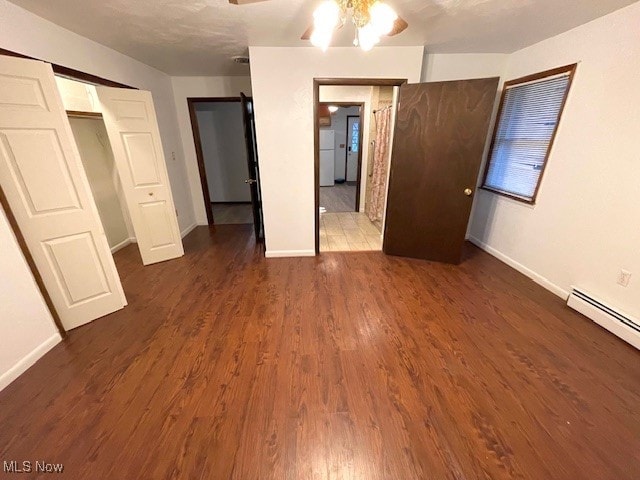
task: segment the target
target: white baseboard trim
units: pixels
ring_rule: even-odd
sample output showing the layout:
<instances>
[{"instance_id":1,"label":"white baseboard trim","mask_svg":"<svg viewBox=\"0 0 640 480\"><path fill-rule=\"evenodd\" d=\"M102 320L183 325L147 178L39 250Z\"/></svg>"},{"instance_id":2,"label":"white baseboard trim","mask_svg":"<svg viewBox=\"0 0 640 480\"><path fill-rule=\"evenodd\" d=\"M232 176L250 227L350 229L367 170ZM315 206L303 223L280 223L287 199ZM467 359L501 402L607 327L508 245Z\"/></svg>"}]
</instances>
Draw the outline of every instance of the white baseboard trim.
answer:
<instances>
[{"instance_id":1,"label":"white baseboard trim","mask_svg":"<svg viewBox=\"0 0 640 480\"><path fill-rule=\"evenodd\" d=\"M110 248L112 254L120 250L133 242L131 238L128 238Z\"/></svg>"},{"instance_id":2,"label":"white baseboard trim","mask_svg":"<svg viewBox=\"0 0 640 480\"><path fill-rule=\"evenodd\" d=\"M280 250L276 251L265 251L265 258L278 258L301 257L312 257L316 255L315 250Z\"/></svg>"},{"instance_id":3,"label":"white baseboard trim","mask_svg":"<svg viewBox=\"0 0 640 480\"><path fill-rule=\"evenodd\" d=\"M530 278L535 282L556 295L562 298L566 301L570 292L555 284L546 278L499 251L480 240L470 235L467 239L483 250Z\"/></svg>"},{"instance_id":4,"label":"white baseboard trim","mask_svg":"<svg viewBox=\"0 0 640 480\"><path fill-rule=\"evenodd\" d=\"M193 223L193 224L189 226L182 231L181 232L181 238L183 238L187 236L190 232L198 226L198 223Z\"/></svg>"},{"instance_id":5,"label":"white baseboard trim","mask_svg":"<svg viewBox=\"0 0 640 480\"><path fill-rule=\"evenodd\" d=\"M52 348L59 343L62 339L59 333L55 333L20 360L7 371L0 376L0 391L7 387L12 382L16 379L34 364Z\"/></svg>"}]
</instances>

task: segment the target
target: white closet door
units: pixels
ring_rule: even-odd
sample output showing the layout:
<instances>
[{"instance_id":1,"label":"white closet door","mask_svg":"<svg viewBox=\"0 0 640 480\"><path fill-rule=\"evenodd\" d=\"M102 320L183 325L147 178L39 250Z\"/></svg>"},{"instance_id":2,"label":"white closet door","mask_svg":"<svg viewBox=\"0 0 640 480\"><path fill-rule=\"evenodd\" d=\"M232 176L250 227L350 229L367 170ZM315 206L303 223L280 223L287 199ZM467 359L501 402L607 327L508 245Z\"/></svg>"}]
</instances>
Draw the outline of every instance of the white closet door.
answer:
<instances>
[{"instance_id":1,"label":"white closet door","mask_svg":"<svg viewBox=\"0 0 640 480\"><path fill-rule=\"evenodd\" d=\"M182 256L184 252L161 143L151 92L137 90L105 87L97 87L102 113L120 177L143 262L146 265Z\"/></svg>"},{"instance_id":2,"label":"white closet door","mask_svg":"<svg viewBox=\"0 0 640 480\"><path fill-rule=\"evenodd\" d=\"M117 271L99 217L50 65L42 62L4 56L0 56L0 184L52 301L65 329L71 329L122 308L126 302Z\"/></svg>"}]
</instances>

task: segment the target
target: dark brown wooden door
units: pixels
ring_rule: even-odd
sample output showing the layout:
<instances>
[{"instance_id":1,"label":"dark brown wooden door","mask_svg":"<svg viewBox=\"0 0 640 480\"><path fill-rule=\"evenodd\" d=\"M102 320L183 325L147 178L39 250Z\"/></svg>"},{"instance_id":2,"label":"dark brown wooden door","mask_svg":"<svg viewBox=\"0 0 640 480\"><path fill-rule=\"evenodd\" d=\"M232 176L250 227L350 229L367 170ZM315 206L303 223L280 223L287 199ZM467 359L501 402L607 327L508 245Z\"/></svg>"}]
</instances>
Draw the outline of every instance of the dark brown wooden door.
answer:
<instances>
[{"instance_id":1,"label":"dark brown wooden door","mask_svg":"<svg viewBox=\"0 0 640 480\"><path fill-rule=\"evenodd\" d=\"M245 182L249 184L251 194L255 233L257 242L264 242L264 236L263 217L260 184L260 181L254 116L252 99L241 93L241 98L247 153L247 157L249 177Z\"/></svg>"},{"instance_id":2,"label":"dark brown wooden door","mask_svg":"<svg viewBox=\"0 0 640 480\"><path fill-rule=\"evenodd\" d=\"M498 78L405 85L400 88L399 104L393 146L383 250L388 254L459 264L481 162L498 87Z\"/></svg>"}]
</instances>

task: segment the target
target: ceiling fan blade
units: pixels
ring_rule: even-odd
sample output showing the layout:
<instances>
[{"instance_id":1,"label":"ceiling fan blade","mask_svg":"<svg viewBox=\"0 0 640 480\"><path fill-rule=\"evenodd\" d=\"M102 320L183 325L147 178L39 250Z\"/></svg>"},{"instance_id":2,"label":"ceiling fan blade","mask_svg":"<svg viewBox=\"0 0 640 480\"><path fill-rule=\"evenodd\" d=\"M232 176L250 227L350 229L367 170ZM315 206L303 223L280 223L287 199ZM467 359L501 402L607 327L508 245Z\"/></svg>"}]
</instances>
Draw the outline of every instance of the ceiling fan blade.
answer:
<instances>
[{"instance_id":1,"label":"ceiling fan blade","mask_svg":"<svg viewBox=\"0 0 640 480\"><path fill-rule=\"evenodd\" d=\"M263 2L269 0L228 0L230 4L237 5L243 5L247 4Z\"/></svg>"},{"instance_id":2,"label":"ceiling fan blade","mask_svg":"<svg viewBox=\"0 0 640 480\"><path fill-rule=\"evenodd\" d=\"M309 40L314 29L314 26L312 25L308 27L302 35L301 38L303 40Z\"/></svg>"},{"instance_id":3,"label":"ceiling fan blade","mask_svg":"<svg viewBox=\"0 0 640 480\"><path fill-rule=\"evenodd\" d=\"M408 28L408 24L405 20L400 17L398 17L394 24L394 26L392 30L387 36L393 36L397 35L401 33Z\"/></svg>"}]
</instances>

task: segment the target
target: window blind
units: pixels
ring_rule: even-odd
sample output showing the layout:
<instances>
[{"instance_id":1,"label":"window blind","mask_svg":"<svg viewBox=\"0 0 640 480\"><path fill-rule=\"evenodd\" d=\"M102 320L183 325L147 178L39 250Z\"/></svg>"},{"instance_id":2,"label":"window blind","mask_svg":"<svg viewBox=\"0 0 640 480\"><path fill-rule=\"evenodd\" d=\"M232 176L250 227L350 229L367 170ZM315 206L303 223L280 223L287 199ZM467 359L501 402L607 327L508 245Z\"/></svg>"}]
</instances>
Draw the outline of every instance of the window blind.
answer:
<instances>
[{"instance_id":1,"label":"window blind","mask_svg":"<svg viewBox=\"0 0 640 480\"><path fill-rule=\"evenodd\" d=\"M515 196L531 202L534 198L553 136L556 130L570 79L570 72L526 83L507 87L503 99L502 107L495 134L484 184L489 189Z\"/></svg>"}]
</instances>

